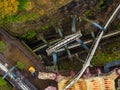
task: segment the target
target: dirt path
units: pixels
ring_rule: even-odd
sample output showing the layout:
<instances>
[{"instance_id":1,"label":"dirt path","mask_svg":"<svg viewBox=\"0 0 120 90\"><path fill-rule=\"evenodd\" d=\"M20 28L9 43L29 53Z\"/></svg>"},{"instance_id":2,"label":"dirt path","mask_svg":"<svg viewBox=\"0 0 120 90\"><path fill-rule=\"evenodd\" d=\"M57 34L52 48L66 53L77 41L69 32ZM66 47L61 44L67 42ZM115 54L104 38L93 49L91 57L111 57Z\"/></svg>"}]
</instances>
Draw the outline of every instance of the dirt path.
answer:
<instances>
[{"instance_id":1,"label":"dirt path","mask_svg":"<svg viewBox=\"0 0 120 90\"><path fill-rule=\"evenodd\" d=\"M39 60L32 55L21 43L18 39L14 38L8 34L5 30L1 28L0 31L0 33L2 40L8 43L9 43L14 46L24 54L34 65L38 71L42 71L43 70L43 66L41 62L39 61L41 60Z\"/></svg>"}]
</instances>

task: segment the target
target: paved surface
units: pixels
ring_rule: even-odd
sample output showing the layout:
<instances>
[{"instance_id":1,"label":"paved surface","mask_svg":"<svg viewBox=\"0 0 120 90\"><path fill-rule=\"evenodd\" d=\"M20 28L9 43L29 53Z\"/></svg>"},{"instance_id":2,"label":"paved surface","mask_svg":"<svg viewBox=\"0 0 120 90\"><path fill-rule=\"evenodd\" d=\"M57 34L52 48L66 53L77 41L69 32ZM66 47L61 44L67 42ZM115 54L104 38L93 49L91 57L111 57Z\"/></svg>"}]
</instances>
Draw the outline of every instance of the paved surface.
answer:
<instances>
[{"instance_id":1,"label":"paved surface","mask_svg":"<svg viewBox=\"0 0 120 90\"><path fill-rule=\"evenodd\" d=\"M17 90L37 90L23 75L16 69L14 70L8 74L6 78L13 86L17 88ZM9 71L10 67L10 63L8 61L10 60L7 60L1 53L0 56L0 74L3 75L4 75ZM16 74L17 77L15 78L14 79L13 74Z\"/></svg>"},{"instance_id":2,"label":"paved surface","mask_svg":"<svg viewBox=\"0 0 120 90\"><path fill-rule=\"evenodd\" d=\"M35 66L38 71L42 71L43 70L42 63L39 61L41 60L39 60L32 55L21 43L18 39L14 38L7 33L4 29L0 29L0 34L4 41L11 44L16 47L22 52L23 52L24 55L29 58L29 59Z\"/></svg>"}]
</instances>

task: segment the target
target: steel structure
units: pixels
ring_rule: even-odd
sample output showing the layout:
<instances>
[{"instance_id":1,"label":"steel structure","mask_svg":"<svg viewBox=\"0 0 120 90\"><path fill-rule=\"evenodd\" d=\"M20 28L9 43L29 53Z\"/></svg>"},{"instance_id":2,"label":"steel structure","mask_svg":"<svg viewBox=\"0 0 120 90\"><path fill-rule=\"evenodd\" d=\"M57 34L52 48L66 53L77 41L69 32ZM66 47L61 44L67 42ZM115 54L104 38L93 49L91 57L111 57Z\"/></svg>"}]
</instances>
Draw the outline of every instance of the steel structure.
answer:
<instances>
[{"instance_id":1,"label":"steel structure","mask_svg":"<svg viewBox=\"0 0 120 90\"><path fill-rule=\"evenodd\" d=\"M7 69L10 67L6 67L5 64L9 65L6 60L6 58L2 55L0 53L0 74L4 76L3 77L2 79L7 79L13 86L17 88L17 90L37 90L35 86L34 88L34 85L33 85L19 72L15 67L14 65L11 69ZM14 77L14 74L16 74L16 77Z\"/></svg>"},{"instance_id":2,"label":"steel structure","mask_svg":"<svg viewBox=\"0 0 120 90\"><path fill-rule=\"evenodd\" d=\"M111 62L107 63L104 65L104 69L105 73L108 73L109 72L111 67L118 66L120 65L120 60L118 60Z\"/></svg>"},{"instance_id":3,"label":"steel structure","mask_svg":"<svg viewBox=\"0 0 120 90\"><path fill-rule=\"evenodd\" d=\"M15 66L14 66L9 70L8 70L2 78L3 79L5 79L15 68Z\"/></svg>"},{"instance_id":4,"label":"steel structure","mask_svg":"<svg viewBox=\"0 0 120 90\"><path fill-rule=\"evenodd\" d=\"M47 54L50 55L54 52L61 48L62 47L68 44L81 37L82 35L80 31L79 31L75 33L64 37L63 39L51 46L47 49L46 50Z\"/></svg>"},{"instance_id":5,"label":"steel structure","mask_svg":"<svg viewBox=\"0 0 120 90\"><path fill-rule=\"evenodd\" d=\"M97 48L102 37L104 33L104 30L102 30L98 35L93 43L92 47L91 48L85 61L85 64L84 64L82 69L79 71L77 75L75 75L75 76L71 81L70 79L70 83L69 81L66 86L65 86L63 90L67 90L69 88L76 82L77 82L82 75L86 69L90 64L90 62L94 55ZM120 9L120 3L115 10L112 15L109 19L104 27L104 29L108 29L107 28L113 19L119 11Z\"/></svg>"},{"instance_id":6,"label":"steel structure","mask_svg":"<svg viewBox=\"0 0 120 90\"><path fill-rule=\"evenodd\" d=\"M115 36L120 34L120 31L114 31L116 32L112 32L107 34L102 37L102 39L108 38L112 36ZM68 45L68 49L71 49L82 45L79 45L79 43L75 43L73 44L69 46ZM85 41L84 44L88 44L93 42L93 39L87 41ZM60 52L64 51L64 48L62 48L56 51L57 53Z\"/></svg>"},{"instance_id":7,"label":"steel structure","mask_svg":"<svg viewBox=\"0 0 120 90\"><path fill-rule=\"evenodd\" d=\"M75 15L73 18L72 25L72 30L73 34L69 35L64 37L62 33L60 27L58 30L60 36L62 40L61 40L48 48L47 50L46 48L46 51L48 55L52 55L53 59L53 62L56 69L57 69L57 52L56 51L64 47L67 52L68 56L69 59L72 60L72 56L67 45L68 44L74 41L78 41L76 42L80 44L78 45L80 45L87 51L91 50L89 48L80 38L82 35L80 31L77 32L76 27L76 25L77 21L76 23L77 19ZM82 18L92 24L98 28L103 31L105 31L105 29L101 26L95 22L86 18ZM94 34L93 36L94 32L93 32L90 34L94 37L92 38L95 38Z\"/></svg>"}]
</instances>

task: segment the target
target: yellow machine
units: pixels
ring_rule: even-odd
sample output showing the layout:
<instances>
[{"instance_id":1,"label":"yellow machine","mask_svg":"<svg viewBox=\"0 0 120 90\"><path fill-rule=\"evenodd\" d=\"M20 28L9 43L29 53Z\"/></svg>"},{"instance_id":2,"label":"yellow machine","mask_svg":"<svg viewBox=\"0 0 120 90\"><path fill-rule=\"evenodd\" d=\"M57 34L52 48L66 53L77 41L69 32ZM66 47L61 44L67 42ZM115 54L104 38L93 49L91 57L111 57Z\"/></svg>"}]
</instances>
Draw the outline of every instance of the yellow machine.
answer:
<instances>
[{"instance_id":1,"label":"yellow machine","mask_svg":"<svg viewBox=\"0 0 120 90\"><path fill-rule=\"evenodd\" d=\"M35 73L36 70L35 69L33 66L30 66L28 70L32 73Z\"/></svg>"}]
</instances>

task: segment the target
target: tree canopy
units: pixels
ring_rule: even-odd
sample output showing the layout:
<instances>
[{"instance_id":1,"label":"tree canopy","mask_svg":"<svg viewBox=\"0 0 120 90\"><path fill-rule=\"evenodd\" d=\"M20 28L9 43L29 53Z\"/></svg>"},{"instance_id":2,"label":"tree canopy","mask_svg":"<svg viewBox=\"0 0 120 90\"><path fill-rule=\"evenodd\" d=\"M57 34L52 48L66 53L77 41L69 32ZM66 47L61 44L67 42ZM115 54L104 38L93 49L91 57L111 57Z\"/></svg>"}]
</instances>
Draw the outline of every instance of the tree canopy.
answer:
<instances>
[{"instance_id":1,"label":"tree canopy","mask_svg":"<svg viewBox=\"0 0 120 90\"><path fill-rule=\"evenodd\" d=\"M18 8L19 2L16 0L4 0L0 1L0 18L3 18L7 16L15 14L18 10Z\"/></svg>"},{"instance_id":2,"label":"tree canopy","mask_svg":"<svg viewBox=\"0 0 120 90\"><path fill-rule=\"evenodd\" d=\"M12 90L12 86L5 80L2 79L2 77L0 77L0 90Z\"/></svg>"},{"instance_id":3,"label":"tree canopy","mask_svg":"<svg viewBox=\"0 0 120 90\"><path fill-rule=\"evenodd\" d=\"M31 31L27 32L27 33L22 35L21 37L24 39L29 40L33 39L36 35L36 32L34 31Z\"/></svg>"},{"instance_id":4,"label":"tree canopy","mask_svg":"<svg viewBox=\"0 0 120 90\"><path fill-rule=\"evenodd\" d=\"M23 62L19 61L17 61L17 67L21 70L25 69L24 68L24 66Z\"/></svg>"}]
</instances>

